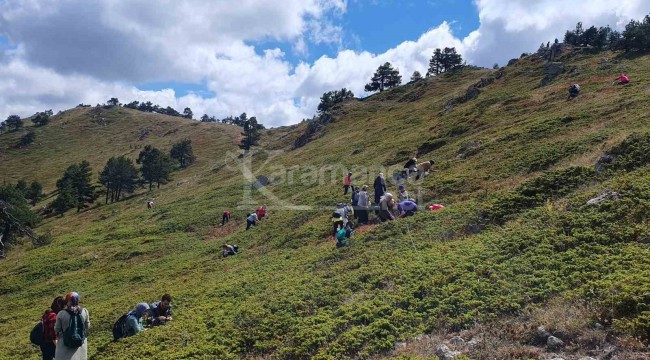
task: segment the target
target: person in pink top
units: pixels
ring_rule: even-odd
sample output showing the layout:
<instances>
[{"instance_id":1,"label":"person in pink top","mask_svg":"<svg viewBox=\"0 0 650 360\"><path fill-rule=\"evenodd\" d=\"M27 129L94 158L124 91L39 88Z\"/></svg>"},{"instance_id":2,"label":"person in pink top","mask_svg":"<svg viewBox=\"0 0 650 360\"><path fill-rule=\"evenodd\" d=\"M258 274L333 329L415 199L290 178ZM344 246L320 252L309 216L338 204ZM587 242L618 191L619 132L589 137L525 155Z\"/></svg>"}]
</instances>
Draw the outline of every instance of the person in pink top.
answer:
<instances>
[{"instance_id":1,"label":"person in pink top","mask_svg":"<svg viewBox=\"0 0 650 360\"><path fill-rule=\"evenodd\" d=\"M623 73L621 73L621 75L613 80L615 85L618 80L618 84L623 85L625 85L629 83L629 77Z\"/></svg>"}]
</instances>

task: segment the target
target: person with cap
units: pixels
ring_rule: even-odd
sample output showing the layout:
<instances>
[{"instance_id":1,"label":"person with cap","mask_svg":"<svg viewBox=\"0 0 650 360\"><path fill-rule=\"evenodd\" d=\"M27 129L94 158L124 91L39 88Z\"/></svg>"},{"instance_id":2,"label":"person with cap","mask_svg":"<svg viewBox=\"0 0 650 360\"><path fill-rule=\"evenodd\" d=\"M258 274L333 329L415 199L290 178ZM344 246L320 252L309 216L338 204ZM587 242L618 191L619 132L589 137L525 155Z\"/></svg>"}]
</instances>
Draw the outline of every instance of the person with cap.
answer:
<instances>
[{"instance_id":1,"label":"person with cap","mask_svg":"<svg viewBox=\"0 0 650 360\"><path fill-rule=\"evenodd\" d=\"M397 209L399 213L398 218L403 218L411 216L413 216L418 209L418 208L417 204L413 201L409 200L405 200L400 202L397 204Z\"/></svg>"},{"instance_id":2,"label":"person with cap","mask_svg":"<svg viewBox=\"0 0 650 360\"><path fill-rule=\"evenodd\" d=\"M386 184L385 180L384 175L383 173L379 173L379 174L374 181L373 185L375 198L375 204L379 204L382 196L386 193Z\"/></svg>"},{"instance_id":3,"label":"person with cap","mask_svg":"<svg viewBox=\"0 0 650 360\"><path fill-rule=\"evenodd\" d=\"M405 186L404 184L400 184L398 187L398 201L402 201L407 200L409 199L409 195L405 188Z\"/></svg>"},{"instance_id":4,"label":"person with cap","mask_svg":"<svg viewBox=\"0 0 650 360\"><path fill-rule=\"evenodd\" d=\"M79 306L79 295L75 292L70 292L65 297L66 305L66 309L59 311L57 317L54 328L57 334L58 339L55 354L55 359L60 360L83 360L87 359L87 351L88 347L87 340L87 332L90 325L88 310ZM78 326L81 328L83 326L84 332L84 338L81 346L75 347L66 346L63 340L64 336L64 331L68 330L71 324L71 320L78 315L80 315L83 325Z\"/></svg>"},{"instance_id":5,"label":"person with cap","mask_svg":"<svg viewBox=\"0 0 650 360\"><path fill-rule=\"evenodd\" d=\"M425 162L424 162L417 165L417 173L416 180L420 180L420 177L427 176L433 164L435 164L435 160L430 160Z\"/></svg>"},{"instance_id":6,"label":"person with cap","mask_svg":"<svg viewBox=\"0 0 650 360\"><path fill-rule=\"evenodd\" d=\"M135 309L128 313L126 322L125 327L125 336L127 337L135 335L140 332L144 331L145 329L143 325L143 318L145 314L148 314L150 307L145 301L136 305Z\"/></svg>"},{"instance_id":7,"label":"person with cap","mask_svg":"<svg viewBox=\"0 0 650 360\"><path fill-rule=\"evenodd\" d=\"M344 195L347 195L349 189L350 189L352 182L351 178L352 174L350 171L345 177L344 180Z\"/></svg>"}]
</instances>

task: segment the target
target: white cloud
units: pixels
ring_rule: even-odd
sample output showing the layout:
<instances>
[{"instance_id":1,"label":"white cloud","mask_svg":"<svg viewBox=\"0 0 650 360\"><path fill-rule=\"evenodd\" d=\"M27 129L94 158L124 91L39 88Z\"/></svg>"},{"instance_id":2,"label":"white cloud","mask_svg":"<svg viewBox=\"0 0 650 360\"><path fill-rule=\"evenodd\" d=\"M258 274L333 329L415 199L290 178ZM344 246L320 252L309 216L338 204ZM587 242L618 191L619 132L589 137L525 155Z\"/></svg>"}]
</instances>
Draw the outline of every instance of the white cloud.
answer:
<instances>
[{"instance_id":1,"label":"white cloud","mask_svg":"<svg viewBox=\"0 0 650 360\"><path fill-rule=\"evenodd\" d=\"M399 68L405 83L414 70L425 73L433 48L455 46L470 63L488 66L536 49L539 43L562 37L565 30L571 28L580 20L586 25L609 25L620 28L632 18L640 18L650 11L650 2L642 0L613 1L596 0L576 2L557 0L475 0L481 26L463 39L455 37L446 21L413 40L407 40L379 54L343 49L343 39L345 30L339 23L347 8L347 0L238 0L235 7L231 1L171 0L99 0L90 2L81 0L8 0L0 3L0 34L17 45L17 49L0 53L0 118L15 113L26 116L50 107L56 110L71 107L81 102L95 104L116 95L122 101L145 100L179 109L190 106L198 118L203 112L220 117L245 111L271 126L294 123L313 115L322 92L346 87L361 96L365 84L378 66L387 61ZM292 45L292 53L306 55L311 45L325 43L340 49L335 57L323 56L311 63L291 64L280 49L256 46L267 39ZM133 84L155 81L203 82L215 97L204 97L194 93L177 98L173 90L139 91Z\"/></svg>"}]
</instances>

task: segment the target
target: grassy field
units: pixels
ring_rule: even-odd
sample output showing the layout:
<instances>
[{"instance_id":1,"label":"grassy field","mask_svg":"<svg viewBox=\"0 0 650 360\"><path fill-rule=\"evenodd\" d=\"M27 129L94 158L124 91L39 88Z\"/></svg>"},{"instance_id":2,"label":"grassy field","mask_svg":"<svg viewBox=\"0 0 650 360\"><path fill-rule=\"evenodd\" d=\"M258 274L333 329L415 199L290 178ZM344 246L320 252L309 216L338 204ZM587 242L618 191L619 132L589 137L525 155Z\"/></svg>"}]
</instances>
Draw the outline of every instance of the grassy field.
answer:
<instances>
[{"instance_id":1,"label":"grassy field","mask_svg":"<svg viewBox=\"0 0 650 360\"><path fill-rule=\"evenodd\" d=\"M10 305L0 316L0 358L38 358L39 353L28 345L28 332L55 296L75 289L91 316L90 354L92 359L237 359L330 359L363 358L389 354L397 342L408 341L421 334L465 329L546 306L548 300L560 298L589 302L588 320L602 323L611 334L635 338L646 344L650 336L650 226L647 215L650 209L650 125L647 120L650 85L650 57L625 58L618 54L569 52L561 58L568 70L546 87L538 87L543 75L542 60L530 56L503 70L469 69L408 85L341 105L321 137L294 151L291 146L307 124L265 131L261 146L247 156L238 156L239 127L202 123L124 109L72 109L57 116L48 126L36 128L37 142L25 149L12 149L22 131L0 135L0 181L39 180L50 193L58 177L69 164L88 159L96 175L110 156L125 155L135 159L141 148L149 144L168 150L174 142L190 137L198 162L174 175L174 181L151 193L142 189L127 200L107 205L99 203L80 213L45 219L36 232L52 231L54 242L36 249L29 242L13 247L0 263L0 301ZM345 172L352 171L355 185L370 184L380 170L389 175L419 148L421 160L436 159L436 173L406 187L422 201L445 204L445 211L420 213L409 219L360 229L347 248L337 250L329 234L329 217L337 201L344 201L342 182ZM174 296L174 322L113 344L110 329L116 318L140 301L152 301L167 291ZM244 215L262 202L270 207L270 219L246 232ZM468 87L485 78L496 78L474 98L443 112L448 101L464 95ZM615 162L599 176L593 172L593 162L610 149L623 149ZM624 195L622 199L589 206L584 202L608 189ZM222 243L238 243L243 251L235 257L221 258ZM611 86L611 78L626 70L633 83L625 87ZM581 83L582 95L568 102L566 88L573 82ZM233 210L233 221L224 228L218 226L223 209ZM253 188L251 178L264 175L272 182L264 188ZM154 210L145 209L148 198L156 201Z\"/></svg>"}]
</instances>

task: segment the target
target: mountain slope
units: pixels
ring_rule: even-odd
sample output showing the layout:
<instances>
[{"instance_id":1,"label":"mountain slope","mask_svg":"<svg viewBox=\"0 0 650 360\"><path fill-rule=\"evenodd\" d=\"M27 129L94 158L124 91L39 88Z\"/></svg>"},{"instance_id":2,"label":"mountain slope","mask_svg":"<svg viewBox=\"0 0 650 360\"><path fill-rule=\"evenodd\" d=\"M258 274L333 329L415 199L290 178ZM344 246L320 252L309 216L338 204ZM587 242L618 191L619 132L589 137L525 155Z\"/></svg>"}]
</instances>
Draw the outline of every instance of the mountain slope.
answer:
<instances>
[{"instance_id":1,"label":"mountain slope","mask_svg":"<svg viewBox=\"0 0 650 360\"><path fill-rule=\"evenodd\" d=\"M37 231L52 231L55 239L51 245L34 249L27 244L14 248L0 264L0 298L13 306L0 317L0 332L9 334L0 354L8 358L36 357L23 336L56 294L76 289L90 312L93 329L89 343L92 358L263 358L364 358L393 349L396 342L441 329L459 330L478 322L516 314L556 296L587 299L595 306L590 315L617 334L647 337L648 262L650 171L644 156L629 155L630 167L620 167L616 161L606 173L596 177L591 166L601 155L636 132L647 132L647 88L650 83L650 57L625 58L613 53L590 54L573 51L562 56L566 71L545 88L537 86L544 75L542 60L531 55L500 71L468 69L341 104L320 137L293 151L291 146L308 124L266 131L260 148L244 157L226 155L237 150L238 128L136 113L126 109L107 110L104 119L115 119L106 126L92 124L92 109L73 109L39 131L37 143L27 149L4 151L19 135L1 134L2 161L16 170L1 175L3 180L38 179L50 190L65 166L86 158L97 172L109 156L125 154L137 158L136 144L153 144L166 149L179 138L192 138L198 163L174 175L174 181L151 193L142 190L128 200L46 220ZM418 149L422 160L435 158L437 172L407 187L423 202L437 201L448 206L443 212L422 212L411 218L359 230L348 248L337 250L329 238L329 217L335 203L349 198L341 194L343 174L352 170L354 184L371 184L379 170L389 175ZM166 291L175 296L175 321L119 343L110 343L110 328L117 317L140 300L152 301ZM243 231L244 215L262 202L270 207L270 220L249 231ZM609 189L625 194L623 199L588 207L584 201ZM238 243L243 251L237 257L220 258L221 243ZM624 69L634 82L626 87L610 86L611 78ZM565 90L571 82L580 82L583 94L569 102ZM233 222L224 228L218 227L222 210L233 209ZM250 188L251 180L263 175L271 181L265 188ZM139 142L140 128L154 128L152 135ZM645 137L631 138L635 148L647 147ZM147 211L143 200L156 198L154 211ZM67 128L76 135L61 143ZM480 88L463 101L472 85Z\"/></svg>"}]
</instances>

